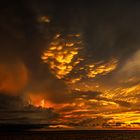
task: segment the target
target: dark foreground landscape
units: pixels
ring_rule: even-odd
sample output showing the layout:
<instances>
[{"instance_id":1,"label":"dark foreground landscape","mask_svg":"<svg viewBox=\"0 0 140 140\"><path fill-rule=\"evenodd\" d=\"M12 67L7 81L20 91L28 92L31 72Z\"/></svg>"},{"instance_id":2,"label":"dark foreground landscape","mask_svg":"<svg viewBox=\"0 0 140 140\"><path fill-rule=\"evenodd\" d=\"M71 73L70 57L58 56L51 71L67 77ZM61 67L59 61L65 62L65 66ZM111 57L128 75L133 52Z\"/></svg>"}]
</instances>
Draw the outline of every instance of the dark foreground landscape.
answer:
<instances>
[{"instance_id":1,"label":"dark foreground landscape","mask_svg":"<svg viewBox=\"0 0 140 140\"><path fill-rule=\"evenodd\" d=\"M1 140L140 140L140 131L138 130L74 130L50 131L33 131L25 130L23 125L22 128L20 125L19 129L14 127L7 127L7 130L6 127L1 126L0 139ZM29 130L31 126L28 126L28 128Z\"/></svg>"},{"instance_id":2,"label":"dark foreground landscape","mask_svg":"<svg viewBox=\"0 0 140 140\"><path fill-rule=\"evenodd\" d=\"M95 130L91 131L54 131L38 132L6 132L0 133L0 140L140 140L140 131L123 131L119 130L115 131L107 130L100 130L98 131Z\"/></svg>"}]
</instances>

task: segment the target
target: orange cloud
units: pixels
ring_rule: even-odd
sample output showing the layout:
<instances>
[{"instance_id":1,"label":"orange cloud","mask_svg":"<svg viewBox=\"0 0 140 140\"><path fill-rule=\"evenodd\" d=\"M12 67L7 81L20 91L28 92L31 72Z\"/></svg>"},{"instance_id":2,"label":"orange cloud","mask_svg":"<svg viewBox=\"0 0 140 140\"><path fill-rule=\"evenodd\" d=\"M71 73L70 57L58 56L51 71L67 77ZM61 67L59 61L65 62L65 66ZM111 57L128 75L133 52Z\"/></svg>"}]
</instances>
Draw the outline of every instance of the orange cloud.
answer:
<instances>
[{"instance_id":1,"label":"orange cloud","mask_svg":"<svg viewBox=\"0 0 140 140\"><path fill-rule=\"evenodd\" d=\"M57 34L52 41L49 46L47 50L44 51L42 56L41 58L43 61L44 62L48 64L50 68L52 73L59 79L65 78L73 69L74 67L82 61L82 60L78 55L81 48L82 50L81 43L80 41L79 43L80 38L79 37L81 36L73 35L69 35L65 38L62 38L62 36L58 34Z\"/></svg>"},{"instance_id":2,"label":"orange cloud","mask_svg":"<svg viewBox=\"0 0 140 140\"><path fill-rule=\"evenodd\" d=\"M100 65L96 67L95 66L94 64L88 65L88 72L87 76L90 78L93 78L100 74L103 75L105 75L111 72L116 69L118 61L119 60L113 59L111 60L107 63Z\"/></svg>"},{"instance_id":3,"label":"orange cloud","mask_svg":"<svg viewBox=\"0 0 140 140\"><path fill-rule=\"evenodd\" d=\"M26 67L23 63L17 62L11 64L5 63L1 63L0 66L0 91L6 93L13 94L11 95L16 94L22 90L24 88L28 81L28 72Z\"/></svg>"}]
</instances>

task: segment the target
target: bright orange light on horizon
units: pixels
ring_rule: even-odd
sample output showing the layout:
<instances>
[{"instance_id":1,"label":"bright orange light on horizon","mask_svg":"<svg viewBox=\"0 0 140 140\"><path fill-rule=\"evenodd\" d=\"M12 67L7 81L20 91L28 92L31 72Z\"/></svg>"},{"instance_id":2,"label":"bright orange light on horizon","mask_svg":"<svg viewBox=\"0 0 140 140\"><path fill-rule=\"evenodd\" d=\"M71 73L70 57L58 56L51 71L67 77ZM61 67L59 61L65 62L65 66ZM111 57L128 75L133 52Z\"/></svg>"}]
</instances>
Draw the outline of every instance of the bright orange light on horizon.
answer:
<instances>
[{"instance_id":1,"label":"bright orange light on horizon","mask_svg":"<svg viewBox=\"0 0 140 140\"><path fill-rule=\"evenodd\" d=\"M46 99L45 98L45 97L39 94L29 94L29 96L27 97L29 101L29 105L30 104L36 107L49 108L51 108L55 106L52 102Z\"/></svg>"}]
</instances>

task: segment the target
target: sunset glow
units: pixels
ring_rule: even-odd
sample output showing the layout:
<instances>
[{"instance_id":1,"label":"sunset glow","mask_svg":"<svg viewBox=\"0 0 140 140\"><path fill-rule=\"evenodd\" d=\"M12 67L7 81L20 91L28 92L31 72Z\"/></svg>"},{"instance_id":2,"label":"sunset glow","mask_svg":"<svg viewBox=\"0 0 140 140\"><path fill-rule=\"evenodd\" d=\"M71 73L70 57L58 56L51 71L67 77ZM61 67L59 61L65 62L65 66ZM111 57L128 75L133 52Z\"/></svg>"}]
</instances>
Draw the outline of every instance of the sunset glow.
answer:
<instances>
[{"instance_id":1,"label":"sunset glow","mask_svg":"<svg viewBox=\"0 0 140 140\"><path fill-rule=\"evenodd\" d=\"M0 34L0 124L46 124L45 129L116 129L140 129L140 40L140 32L139 28L140 24L140 6L138 2L134 1L123 2L121 1L100 2L90 0L80 1L65 0L61 2L56 0L32 0L26 1L22 0L14 2L11 1L0 4L1 8L0 17L1 21L0 26L1 31Z\"/></svg>"}]
</instances>

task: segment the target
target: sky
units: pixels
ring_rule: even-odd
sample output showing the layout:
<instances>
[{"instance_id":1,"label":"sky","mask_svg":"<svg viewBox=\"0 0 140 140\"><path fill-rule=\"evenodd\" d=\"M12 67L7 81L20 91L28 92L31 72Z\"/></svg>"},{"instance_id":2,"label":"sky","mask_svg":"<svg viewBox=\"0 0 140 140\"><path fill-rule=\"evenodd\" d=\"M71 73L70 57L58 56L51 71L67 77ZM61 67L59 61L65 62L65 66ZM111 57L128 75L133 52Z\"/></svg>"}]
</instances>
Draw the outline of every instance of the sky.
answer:
<instances>
[{"instance_id":1,"label":"sky","mask_svg":"<svg viewBox=\"0 0 140 140\"><path fill-rule=\"evenodd\" d=\"M7 0L2 0L0 3L0 66L0 123L13 124L49 124L47 128L83 129L117 129L140 129L140 112L139 108L140 90L140 37L140 2L137 0L129 0L125 1L119 0L110 0L106 1L100 0L60 0L15 0L11 1Z\"/></svg>"}]
</instances>

